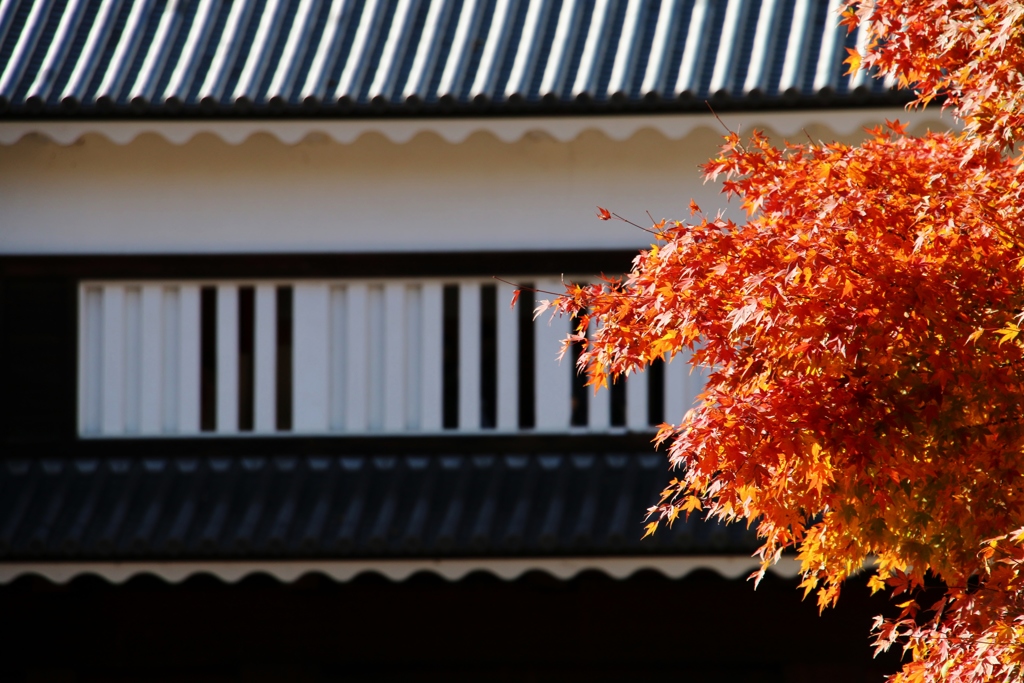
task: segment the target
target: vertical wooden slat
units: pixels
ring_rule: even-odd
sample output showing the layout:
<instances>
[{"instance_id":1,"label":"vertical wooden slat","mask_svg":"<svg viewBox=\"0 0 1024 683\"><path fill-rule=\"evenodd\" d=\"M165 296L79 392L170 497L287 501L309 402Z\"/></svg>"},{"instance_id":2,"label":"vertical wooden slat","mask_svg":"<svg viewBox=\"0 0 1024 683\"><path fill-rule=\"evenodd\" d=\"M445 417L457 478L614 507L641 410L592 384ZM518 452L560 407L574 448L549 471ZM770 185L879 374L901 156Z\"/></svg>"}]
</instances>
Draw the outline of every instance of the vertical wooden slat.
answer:
<instances>
[{"instance_id":1,"label":"vertical wooden slat","mask_svg":"<svg viewBox=\"0 0 1024 683\"><path fill-rule=\"evenodd\" d=\"M254 432L259 433L273 433L276 428L276 408L277 300L276 286L272 284L259 284L255 289L254 362Z\"/></svg>"},{"instance_id":2,"label":"vertical wooden slat","mask_svg":"<svg viewBox=\"0 0 1024 683\"><path fill-rule=\"evenodd\" d=\"M161 414L160 431L164 433L175 433L179 431L179 417L181 406L182 367L181 306L180 288L174 286L163 287L161 293L161 318L160 335L162 339L161 348Z\"/></svg>"},{"instance_id":3,"label":"vertical wooden slat","mask_svg":"<svg viewBox=\"0 0 1024 683\"><path fill-rule=\"evenodd\" d=\"M510 307L510 303L515 290L514 286L499 282L497 286L497 429L510 431L518 429L518 357L519 353L518 342L518 312Z\"/></svg>"},{"instance_id":4,"label":"vertical wooden slat","mask_svg":"<svg viewBox=\"0 0 1024 683\"><path fill-rule=\"evenodd\" d=\"M367 323L368 343L365 363L368 367L367 384L367 428L374 433L382 430L385 409L384 400L384 367L386 360L384 345L384 291L382 285L370 285L367 291Z\"/></svg>"},{"instance_id":5,"label":"vertical wooden slat","mask_svg":"<svg viewBox=\"0 0 1024 683\"><path fill-rule=\"evenodd\" d=\"M328 428L328 326L328 286L324 283L303 283L294 285L293 322L293 432L326 432Z\"/></svg>"},{"instance_id":6,"label":"vertical wooden slat","mask_svg":"<svg viewBox=\"0 0 1024 683\"><path fill-rule=\"evenodd\" d=\"M346 385L347 319L346 292L345 286L331 286L329 294L330 326L329 355L329 424L331 431L340 432L345 431Z\"/></svg>"},{"instance_id":7,"label":"vertical wooden slat","mask_svg":"<svg viewBox=\"0 0 1024 683\"><path fill-rule=\"evenodd\" d=\"M124 325L125 287L118 285L106 285L103 289L103 308L102 319L103 323L102 394L102 433L108 435L122 434L124 430Z\"/></svg>"},{"instance_id":8,"label":"vertical wooden slat","mask_svg":"<svg viewBox=\"0 0 1024 683\"><path fill-rule=\"evenodd\" d=\"M678 354L670 360L666 359L665 372L665 421L674 424L678 424L687 410L691 407L692 397L687 396L688 375L691 366L687 362L688 354Z\"/></svg>"},{"instance_id":9,"label":"vertical wooden slat","mask_svg":"<svg viewBox=\"0 0 1024 683\"><path fill-rule=\"evenodd\" d=\"M216 417L218 433L236 433L238 429L238 353L239 349L238 330L238 286L230 285L217 285L216 330L217 385Z\"/></svg>"},{"instance_id":10,"label":"vertical wooden slat","mask_svg":"<svg viewBox=\"0 0 1024 683\"><path fill-rule=\"evenodd\" d=\"M481 417L480 399L481 395L480 381L481 359L481 322L480 283L460 283L459 291L459 431L475 431L480 429Z\"/></svg>"},{"instance_id":11,"label":"vertical wooden slat","mask_svg":"<svg viewBox=\"0 0 1024 683\"><path fill-rule=\"evenodd\" d=\"M201 364L200 345L201 340L200 323L200 287L196 285L182 285L179 291L180 314L178 319L180 336L178 432L184 434L194 434L199 432L200 424L200 390Z\"/></svg>"},{"instance_id":12,"label":"vertical wooden slat","mask_svg":"<svg viewBox=\"0 0 1024 683\"><path fill-rule=\"evenodd\" d=\"M141 426L141 413L140 404L143 391L142 382L142 312L141 289L137 286L130 286L125 289L124 379L125 434L138 434Z\"/></svg>"},{"instance_id":13,"label":"vertical wooden slat","mask_svg":"<svg viewBox=\"0 0 1024 683\"><path fill-rule=\"evenodd\" d=\"M141 346L140 401L140 433L148 435L158 434L161 430L162 417L161 408L163 400L162 372L164 339L163 334L163 286L150 284L141 287L141 311L140 342Z\"/></svg>"},{"instance_id":14,"label":"vertical wooden slat","mask_svg":"<svg viewBox=\"0 0 1024 683\"><path fill-rule=\"evenodd\" d=\"M117 287L122 297L120 304L114 304L123 316L120 333L116 329L104 330L104 353L118 353L117 349L108 348L112 341L117 338L116 344L120 345L122 425L120 429L114 428L107 433L125 433L138 434L140 427L141 417L140 402L142 394L142 311L141 290L137 287Z\"/></svg>"},{"instance_id":15,"label":"vertical wooden slat","mask_svg":"<svg viewBox=\"0 0 1024 683\"><path fill-rule=\"evenodd\" d=\"M390 282L384 288L384 310L383 331L384 337L382 347L384 351L383 394L383 413L382 426L387 431L396 433L405 429L406 385L407 361L405 350L406 342L406 285L401 282ZM409 338L410 343L415 342Z\"/></svg>"},{"instance_id":16,"label":"vertical wooden slat","mask_svg":"<svg viewBox=\"0 0 1024 683\"><path fill-rule=\"evenodd\" d=\"M421 344L420 385L421 407L420 424L421 430L429 432L440 431L442 427L443 321L443 284L436 282L424 283L421 290L422 310L421 316L422 324Z\"/></svg>"},{"instance_id":17,"label":"vertical wooden slat","mask_svg":"<svg viewBox=\"0 0 1024 683\"><path fill-rule=\"evenodd\" d=\"M557 315L552 318L550 311L545 311L537 320L535 326L535 355L536 429L541 430L568 430L570 422L571 410L572 373L574 369L570 360L557 361L562 342L569 332L570 322L567 317ZM557 292L563 287L558 280L538 280L535 286L538 290ZM537 295L540 299L550 295Z\"/></svg>"},{"instance_id":18,"label":"vertical wooden slat","mask_svg":"<svg viewBox=\"0 0 1024 683\"><path fill-rule=\"evenodd\" d=\"M410 285L405 288L406 329L405 336L405 369L404 374L406 383L404 400L405 406L405 431L419 431L421 426L422 362L422 345L423 331L422 308L422 291L420 285Z\"/></svg>"},{"instance_id":19,"label":"vertical wooden slat","mask_svg":"<svg viewBox=\"0 0 1024 683\"><path fill-rule=\"evenodd\" d=\"M79 408L80 431L84 434L99 434L102 425L103 339L103 288L96 286L83 287L80 297L80 345L79 385L80 389Z\"/></svg>"},{"instance_id":20,"label":"vertical wooden slat","mask_svg":"<svg viewBox=\"0 0 1024 683\"><path fill-rule=\"evenodd\" d=\"M345 368L346 387L345 398L345 428L347 433L361 433L367 430L368 372L367 364L368 356L368 288L366 283L350 283L346 289L346 338L347 342Z\"/></svg>"},{"instance_id":21,"label":"vertical wooden slat","mask_svg":"<svg viewBox=\"0 0 1024 683\"><path fill-rule=\"evenodd\" d=\"M643 430L649 428L647 400L648 396L646 372L633 372L626 379L626 427L631 430Z\"/></svg>"}]
</instances>

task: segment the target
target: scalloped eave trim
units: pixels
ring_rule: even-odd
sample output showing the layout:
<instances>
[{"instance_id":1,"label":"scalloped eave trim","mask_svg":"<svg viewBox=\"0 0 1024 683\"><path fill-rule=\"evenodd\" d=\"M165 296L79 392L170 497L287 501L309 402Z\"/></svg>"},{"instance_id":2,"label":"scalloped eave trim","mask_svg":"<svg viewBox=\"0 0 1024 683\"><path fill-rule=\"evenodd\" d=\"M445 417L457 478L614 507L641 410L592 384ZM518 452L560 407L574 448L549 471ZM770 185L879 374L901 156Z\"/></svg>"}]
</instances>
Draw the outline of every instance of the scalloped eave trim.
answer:
<instances>
[{"instance_id":1,"label":"scalloped eave trim","mask_svg":"<svg viewBox=\"0 0 1024 683\"><path fill-rule=\"evenodd\" d=\"M320 574L340 582L346 582L365 574L374 573L399 583L418 573L434 574L449 581L457 581L474 572L484 572L506 581L515 580L528 572L539 571L565 581L587 571L597 571L615 579L626 579L640 571L655 571L671 579L680 579L697 570L709 570L729 579L744 578L758 569L758 560L745 556L686 556L682 557L604 557L457 559L263 561L48 562L0 562L0 585L27 575L35 575L60 585L82 575L94 575L113 583L122 583L138 575L151 575L174 584L200 574L211 575L231 584L254 574L268 575L284 583L291 583L308 574ZM795 559L784 558L770 570L779 577L792 578L799 574L799 566Z\"/></svg>"},{"instance_id":2,"label":"scalloped eave trim","mask_svg":"<svg viewBox=\"0 0 1024 683\"><path fill-rule=\"evenodd\" d=\"M546 134L562 142L569 142L589 131L601 133L613 140L623 141L644 130L653 130L672 140L682 139L698 128L723 129L712 114L680 114L676 115L583 116L455 119L328 120L320 119L274 120L78 120L74 121L34 120L0 122L0 145L12 145L29 136L40 135L60 145L71 145L90 134L103 136L115 144L126 145L142 134L157 134L173 144L182 145L201 134L212 134L229 144L241 144L253 135L268 134L289 145L298 144L310 136L322 135L342 144L350 144L367 134L380 134L396 144L404 144L420 134L434 134L453 144L461 143L474 133L488 133L507 143L513 143L530 134ZM940 110L908 111L899 108L862 108L858 109L820 109L782 112L733 112L721 115L724 123L740 133L760 128L787 137L795 136L810 126L824 126L838 136L846 136L895 118L910 124L910 129L949 128L955 125L951 115L940 116Z\"/></svg>"}]
</instances>

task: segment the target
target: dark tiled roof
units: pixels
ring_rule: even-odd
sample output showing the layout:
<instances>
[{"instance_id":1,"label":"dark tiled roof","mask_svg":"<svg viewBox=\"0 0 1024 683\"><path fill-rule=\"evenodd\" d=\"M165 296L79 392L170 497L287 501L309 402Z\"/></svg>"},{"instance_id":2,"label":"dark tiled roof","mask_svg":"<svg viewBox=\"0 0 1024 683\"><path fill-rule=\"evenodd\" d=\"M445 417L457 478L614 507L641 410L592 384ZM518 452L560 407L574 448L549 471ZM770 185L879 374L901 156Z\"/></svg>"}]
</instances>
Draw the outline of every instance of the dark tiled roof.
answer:
<instances>
[{"instance_id":1,"label":"dark tiled roof","mask_svg":"<svg viewBox=\"0 0 1024 683\"><path fill-rule=\"evenodd\" d=\"M904 100L881 82L844 76L845 48L855 46L858 36L836 27L839 0L235 0L5 0L0 5L0 108L7 116L152 114L157 116L272 113L352 115L558 111L702 110L708 98L718 106L811 106Z\"/></svg>"},{"instance_id":2,"label":"dark tiled roof","mask_svg":"<svg viewBox=\"0 0 1024 683\"><path fill-rule=\"evenodd\" d=\"M693 519L640 542L643 512L668 480L664 457L656 454L504 454L469 456L370 456L213 458L67 459L9 460L0 464L0 560L48 559L323 558L527 556L686 553L750 553L758 544L743 526L725 527Z\"/></svg>"}]
</instances>

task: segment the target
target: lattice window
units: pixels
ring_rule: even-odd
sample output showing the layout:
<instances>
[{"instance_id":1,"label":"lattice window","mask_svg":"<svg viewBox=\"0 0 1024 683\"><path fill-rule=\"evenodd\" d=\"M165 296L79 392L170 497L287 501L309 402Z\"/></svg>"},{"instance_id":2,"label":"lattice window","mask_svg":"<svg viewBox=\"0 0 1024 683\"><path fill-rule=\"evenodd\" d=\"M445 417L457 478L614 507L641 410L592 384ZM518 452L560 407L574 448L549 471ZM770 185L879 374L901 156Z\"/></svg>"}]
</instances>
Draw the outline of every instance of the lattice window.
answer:
<instances>
[{"instance_id":1,"label":"lattice window","mask_svg":"<svg viewBox=\"0 0 1024 683\"><path fill-rule=\"evenodd\" d=\"M703 382L681 359L630 377L619 386L593 394L576 376L572 360L554 361L570 322L564 318L532 320L529 300L511 311L512 287L482 279L321 280L317 281L127 282L82 282L80 289L79 432L88 437L199 435L343 435L542 432L557 433L647 430L664 420L678 420L691 405ZM539 289L557 290L559 280L527 279Z\"/></svg>"}]
</instances>

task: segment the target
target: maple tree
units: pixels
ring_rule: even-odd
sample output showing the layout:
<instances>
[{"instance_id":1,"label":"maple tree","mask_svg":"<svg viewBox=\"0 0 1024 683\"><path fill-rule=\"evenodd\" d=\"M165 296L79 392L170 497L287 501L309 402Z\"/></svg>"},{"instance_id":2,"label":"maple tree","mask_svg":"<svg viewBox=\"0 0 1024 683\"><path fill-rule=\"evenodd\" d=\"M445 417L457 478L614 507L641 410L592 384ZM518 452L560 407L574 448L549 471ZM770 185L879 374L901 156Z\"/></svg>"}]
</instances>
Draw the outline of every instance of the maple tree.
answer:
<instances>
[{"instance_id":1,"label":"maple tree","mask_svg":"<svg viewBox=\"0 0 1024 683\"><path fill-rule=\"evenodd\" d=\"M584 344L578 363L595 386L637 370L658 359L679 354L709 372L705 391L679 424L663 425L657 437L679 473L654 508L647 532L697 510L719 521L753 523L762 541L760 575L789 548L798 554L805 592L815 591L823 609L836 601L845 578L868 568L872 590L891 589L901 614L876 623L877 647L904 646L912 656L893 680L1006 680L1024 675L1024 313L1024 194L1020 182L1023 162L1014 149L1024 130L1024 4L1002 0L877 0L844 7L843 24L870 31L867 53L850 55L850 69L869 68L915 90L919 106L938 99L964 122L961 131L912 136L896 121L876 128L861 145L812 142L775 147L759 132L745 140L730 132L720 154L702 169L748 212L745 223L705 214L693 202L689 219L655 223L656 243L638 255L628 277L572 286L549 304L576 318L576 331L564 344ZM603 208L598 218L618 218Z\"/></svg>"}]
</instances>

